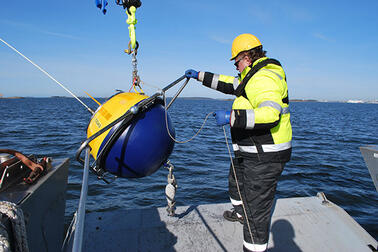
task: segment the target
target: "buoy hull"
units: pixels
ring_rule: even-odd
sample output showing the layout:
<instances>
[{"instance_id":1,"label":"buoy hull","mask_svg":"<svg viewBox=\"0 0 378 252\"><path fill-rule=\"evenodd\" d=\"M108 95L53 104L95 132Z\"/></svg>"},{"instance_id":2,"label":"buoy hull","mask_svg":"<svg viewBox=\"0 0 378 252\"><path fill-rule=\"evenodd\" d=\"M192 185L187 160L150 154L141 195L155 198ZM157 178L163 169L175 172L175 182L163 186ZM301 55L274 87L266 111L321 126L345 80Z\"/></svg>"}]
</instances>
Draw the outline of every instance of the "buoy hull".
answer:
<instances>
[{"instance_id":1,"label":"buoy hull","mask_svg":"<svg viewBox=\"0 0 378 252\"><path fill-rule=\"evenodd\" d=\"M147 176L155 172L167 159L173 150L174 144L168 134L165 119L165 114L164 107L160 104L155 104L146 112L138 116L124 131L109 151L105 160L105 168L107 171L122 177L135 178ZM105 143L113 132L120 125L115 125L103 142ZM174 132L170 120L168 120L168 127L174 136ZM99 148L102 149L103 145Z\"/></svg>"},{"instance_id":2,"label":"buoy hull","mask_svg":"<svg viewBox=\"0 0 378 252\"><path fill-rule=\"evenodd\" d=\"M168 134L168 129L172 137L176 135L169 117L166 113L162 102L155 102L141 112L136 112L131 121L126 124L120 122L111 128L103 138L100 145L90 147L98 149L92 152L97 154L96 158L101 169L121 177L130 178L137 178L150 175L159 169L169 157L174 147L174 142ZM139 103L142 99L133 96L134 101L128 103L128 109ZM107 144L111 137L115 132L118 137L111 145ZM117 97L115 102L119 103L119 97ZM111 123L110 122L103 123L103 125ZM128 99L127 95L123 98ZM107 103L111 101L112 97ZM117 106L110 106L114 108ZM99 155L103 152L102 156Z\"/></svg>"}]
</instances>

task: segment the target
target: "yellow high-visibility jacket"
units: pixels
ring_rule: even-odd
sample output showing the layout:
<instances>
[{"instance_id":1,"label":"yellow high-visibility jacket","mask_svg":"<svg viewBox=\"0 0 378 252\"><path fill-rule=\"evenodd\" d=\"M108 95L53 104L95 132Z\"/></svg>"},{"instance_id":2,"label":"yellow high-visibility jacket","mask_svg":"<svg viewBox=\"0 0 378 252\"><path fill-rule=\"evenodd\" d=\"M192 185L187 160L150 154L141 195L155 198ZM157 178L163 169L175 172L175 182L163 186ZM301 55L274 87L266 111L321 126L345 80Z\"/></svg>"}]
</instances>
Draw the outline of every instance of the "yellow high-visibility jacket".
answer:
<instances>
[{"instance_id":1,"label":"yellow high-visibility jacket","mask_svg":"<svg viewBox=\"0 0 378 252\"><path fill-rule=\"evenodd\" d=\"M233 146L235 156L241 155L250 158L255 158L263 162L278 162L283 163L290 160L291 150L292 130L290 120L288 92L285 73L278 61L266 57L256 60L251 67L246 67L240 75L236 77L215 74L207 72L199 72L198 80L206 86L227 94L233 94L238 96L233 102L230 121ZM248 76L249 71L255 71L252 77Z\"/></svg>"}]
</instances>

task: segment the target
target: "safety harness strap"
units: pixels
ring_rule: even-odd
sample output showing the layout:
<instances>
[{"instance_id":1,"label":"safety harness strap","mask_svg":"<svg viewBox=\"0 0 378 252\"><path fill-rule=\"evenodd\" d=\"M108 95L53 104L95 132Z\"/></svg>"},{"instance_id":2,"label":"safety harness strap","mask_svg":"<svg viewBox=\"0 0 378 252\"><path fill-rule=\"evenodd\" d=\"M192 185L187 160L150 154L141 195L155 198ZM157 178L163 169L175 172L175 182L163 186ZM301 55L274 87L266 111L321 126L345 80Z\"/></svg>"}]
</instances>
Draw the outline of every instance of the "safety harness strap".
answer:
<instances>
[{"instance_id":1,"label":"safety harness strap","mask_svg":"<svg viewBox=\"0 0 378 252\"><path fill-rule=\"evenodd\" d=\"M245 90L245 88L248 82L252 77L255 74L261 69L269 64L272 64L277 65L282 67L279 61L274 59L269 58L258 63L253 67L251 68L242 81L238 86L236 89L234 94L238 97L241 96L246 97L244 98L248 99ZM285 80L286 82L286 78L285 76Z\"/></svg>"}]
</instances>

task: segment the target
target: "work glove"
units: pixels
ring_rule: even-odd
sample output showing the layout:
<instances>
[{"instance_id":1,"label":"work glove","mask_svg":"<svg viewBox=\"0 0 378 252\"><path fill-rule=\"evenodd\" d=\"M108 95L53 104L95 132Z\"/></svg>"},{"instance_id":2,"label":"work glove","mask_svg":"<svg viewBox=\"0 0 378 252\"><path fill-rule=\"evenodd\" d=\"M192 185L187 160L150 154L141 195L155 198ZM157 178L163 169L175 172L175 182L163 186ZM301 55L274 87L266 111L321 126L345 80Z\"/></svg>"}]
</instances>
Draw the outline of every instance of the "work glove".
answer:
<instances>
[{"instance_id":1,"label":"work glove","mask_svg":"<svg viewBox=\"0 0 378 252\"><path fill-rule=\"evenodd\" d=\"M106 7L108 4L107 0L102 0L103 4L102 5L102 11L105 16L107 9L106 11Z\"/></svg>"},{"instance_id":2,"label":"work glove","mask_svg":"<svg viewBox=\"0 0 378 252\"><path fill-rule=\"evenodd\" d=\"M230 119L231 111L221 110L217 110L219 111L215 111L213 115L215 118L218 126L222 126L225 125L230 124Z\"/></svg>"},{"instance_id":3,"label":"work glove","mask_svg":"<svg viewBox=\"0 0 378 252\"><path fill-rule=\"evenodd\" d=\"M95 0L96 7L100 9L101 9L101 10L105 16L107 9L106 11L106 7L108 4L107 0Z\"/></svg>"},{"instance_id":4,"label":"work glove","mask_svg":"<svg viewBox=\"0 0 378 252\"><path fill-rule=\"evenodd\" d=\"M193 78L197 80L198 80L198 74L200 74L196 71L192 69L190 69L185 72L185 76L188 78Z\"/></svg>"},{"instance_id":5,"label":"work glove","mask_svg":"<svg viewBox=\"0 0 378 252\"><path fill-rule=\"evenodd\" d=\"M102 8L102 4L100 0L95 0L95 4L97 8L101 9Z\"/></svg>"}]
</instances>

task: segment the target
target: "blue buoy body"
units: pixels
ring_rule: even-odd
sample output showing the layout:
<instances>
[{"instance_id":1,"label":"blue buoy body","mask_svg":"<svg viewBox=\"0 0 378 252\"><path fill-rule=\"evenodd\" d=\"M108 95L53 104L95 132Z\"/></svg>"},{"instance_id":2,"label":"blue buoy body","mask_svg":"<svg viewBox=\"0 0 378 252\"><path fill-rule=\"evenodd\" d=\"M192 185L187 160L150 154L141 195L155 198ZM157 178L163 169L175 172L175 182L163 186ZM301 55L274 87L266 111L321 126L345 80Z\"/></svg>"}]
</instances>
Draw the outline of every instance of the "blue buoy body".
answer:
<instances>
[{"instance_id":1,"label":"blue buoy body","mask_svg":"<svg viewBox=\"0 0 378 252\"><path fill-rule=\"evenodd\" d=\"M165 111L163 105L159 103L155 103L145 111L137 113L135 117L114 143L107 151L101 165L104 170L121 177L130 178L137 178L147 176L153 173L161 167L168 158L173 150L174 142L168 134L167 130L167 126L172 137L175 137L175 132L168 114L166 124ZM111 128L100 147L100 152L114 131L119 129L121 122Z\"/></svg>"}]
</instances>

